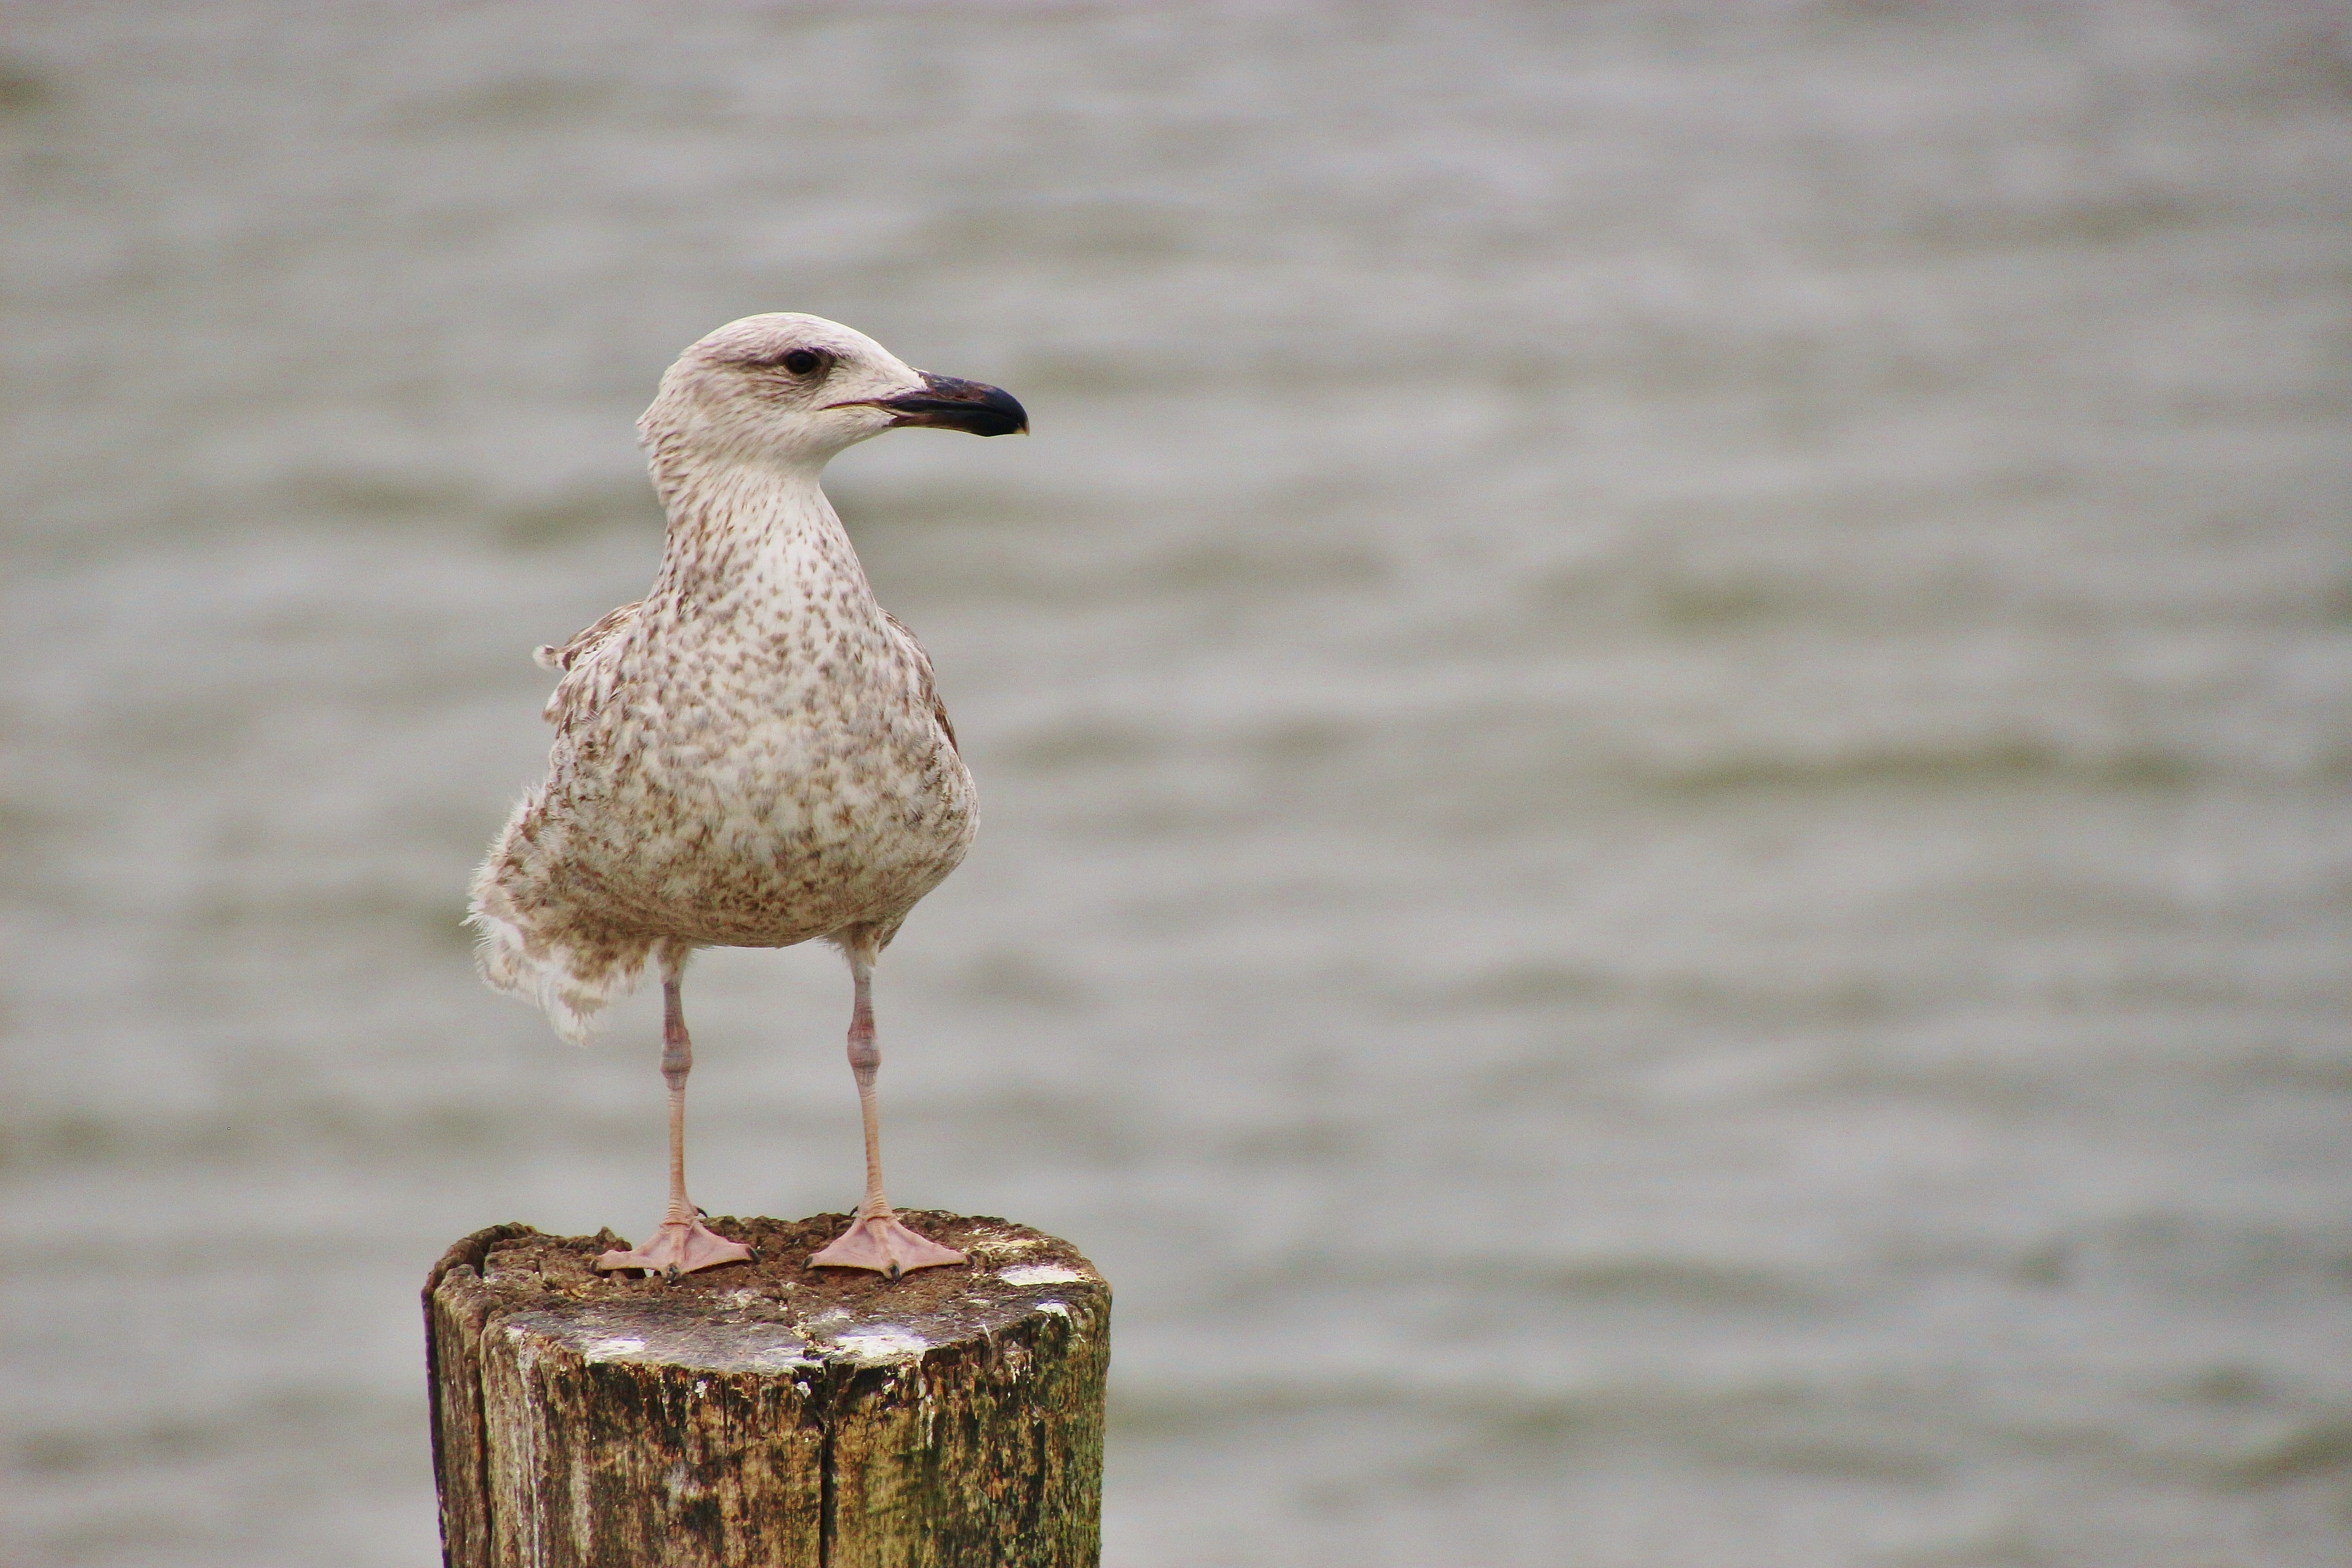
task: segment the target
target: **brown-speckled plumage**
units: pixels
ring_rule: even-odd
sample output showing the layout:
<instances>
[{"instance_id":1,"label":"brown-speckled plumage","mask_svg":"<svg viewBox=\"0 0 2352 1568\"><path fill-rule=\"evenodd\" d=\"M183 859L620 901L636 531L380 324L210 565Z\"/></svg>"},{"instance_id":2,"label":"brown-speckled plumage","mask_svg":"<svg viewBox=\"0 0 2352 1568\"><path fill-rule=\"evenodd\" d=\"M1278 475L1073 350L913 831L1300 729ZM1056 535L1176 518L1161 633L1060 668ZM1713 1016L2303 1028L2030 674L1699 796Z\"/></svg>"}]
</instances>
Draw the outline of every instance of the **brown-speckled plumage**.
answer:
<instances>
[{"instance_id":1,"label":"brown-speckled plumage","mask_svg":"<svg viewBox=\"0 0 2352 1568\"><path fill-rule=\"evenodd\" d=\"M475 879L471 909L486 980L539 1003L568 1038L583 1039L602 1006L634 985L653 959L674 984L692 949L711 945L782 947L825 936L849 953L864 1000L866 970L916 903L959 863L975 834L977 799L921 647L875 599L852 545L818 483L824 461L847 446L900 424L942 425L986 435L1026 427L1018 405L993 389L915 372L862 334L812 316L770 315L738 321L691 346L670 371L639 426L668 520L666 550L651 592L539 657L563 674L545 710L556 731L546 782L525 795Z\"/></svg>"},{"instance_id":2,"label":"brown-speckled plumage","mask_svg":"<svg viewBox=\"0 0 2352 1568\"><path fill-rule=\"evenodd\" d=\"M484 933L483 971L492 985L539 1000L566 1036L583 1038L597 1009L634 984L656 950L716 945L780 947L864 927L877 950L963 856L976 829L976 798L920 646L876 601L850 542L816 480L822 461L775 461L733 449L753 442L697 443L709 424L679 417L680 382L749 404L747 425L768 413L756 374L706 366L713 341L744 333L740 322L688 351L644 424L654 475L670 515L666 550L653 589L541 657L564 673L545 710L556 731L546 783L526 795L476 878L473 921ZM831 330L884 373L903 366L845 329ZM875 410L858 410L853 439L888 426ZM751 318L799 326L814 318Z\"/></svg>"}]
</instances>

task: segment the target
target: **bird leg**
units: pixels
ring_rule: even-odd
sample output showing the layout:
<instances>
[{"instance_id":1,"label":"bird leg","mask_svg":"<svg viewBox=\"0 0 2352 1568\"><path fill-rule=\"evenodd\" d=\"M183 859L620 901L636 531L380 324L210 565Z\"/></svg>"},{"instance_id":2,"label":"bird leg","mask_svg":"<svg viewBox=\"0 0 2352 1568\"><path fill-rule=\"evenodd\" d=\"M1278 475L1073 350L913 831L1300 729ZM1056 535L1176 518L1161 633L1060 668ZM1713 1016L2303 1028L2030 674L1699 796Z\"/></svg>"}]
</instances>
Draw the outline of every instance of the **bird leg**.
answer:
<instances>
[{"instance_id":1,"label":"bird leg","mask_svg":"<svg viewBox=\"0 0 2352 1568\"><path fill-rule=\"evenodd\" d=\"M858 1086L865 1139L866 1182L865 1196L848 1230L809 1259L812 1267L861 1268L878 1271L893 1281L910 1269L966 1263L965 1254L923 1237L898 1221L884 1195L880 1167L878 1116L874 1083L881 1057L876 1040L870 996L871 956L851 946L847 950L855 984L854 1013L848 1035L848 1058Z\"/></svg>"},{"instance_id":2,"label":"bird leg","mask_svg":"<svg viewBox=\"0 0 2352 1568\"><path fill-rule=\"evenodd\" d=\"M724 1263L751 1259L749 1247L717 1236L700 1224L699 1211L687 1197L684 1167L684 1110L686 1083L692 1066L691 1046L683 1016L681 993L682 973L671 969L664 976L665 1016L662 1072L668 1089L669 1197L667 1215L652 1239L635 1249L606 1251L593 1265L599 1270L635 1268L672 1277Z\"/></svg>"}]
</instances>

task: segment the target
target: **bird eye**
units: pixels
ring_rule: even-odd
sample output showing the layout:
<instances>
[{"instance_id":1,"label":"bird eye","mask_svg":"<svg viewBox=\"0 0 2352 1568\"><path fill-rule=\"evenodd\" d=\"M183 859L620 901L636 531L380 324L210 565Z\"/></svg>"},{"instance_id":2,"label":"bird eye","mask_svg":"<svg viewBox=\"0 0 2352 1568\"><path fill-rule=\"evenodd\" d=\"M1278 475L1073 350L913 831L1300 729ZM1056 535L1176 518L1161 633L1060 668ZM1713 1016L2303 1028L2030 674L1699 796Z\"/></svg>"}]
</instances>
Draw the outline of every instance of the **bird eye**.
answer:
<instances>
[{"instance_id":1,"label":"bird eye","mask_svg":"<svg viewBox=\"0 0 2352 1568\"><path fill-rule=\"evenodd\" d=\"M790 352L783 355L781 362L784 368L795 375L806 375L819 368L824 362L824 356L814 352L803 349Z\"/></svg>"}]
</instances>

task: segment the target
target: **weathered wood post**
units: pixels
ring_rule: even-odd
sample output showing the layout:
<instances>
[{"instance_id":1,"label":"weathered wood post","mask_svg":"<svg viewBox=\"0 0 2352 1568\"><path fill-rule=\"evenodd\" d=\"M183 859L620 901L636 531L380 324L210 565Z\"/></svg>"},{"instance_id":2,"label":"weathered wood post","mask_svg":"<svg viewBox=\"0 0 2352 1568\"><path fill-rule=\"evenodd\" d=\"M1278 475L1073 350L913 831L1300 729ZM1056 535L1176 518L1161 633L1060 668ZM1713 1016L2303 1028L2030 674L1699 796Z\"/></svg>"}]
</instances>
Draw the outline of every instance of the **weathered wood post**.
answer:
<instances>
[{"instance_id":1,"label":"weathered wood post","mask_svg":"<svg viewBox=\"0 0 2352 1568\"><path fill-rule=\"evenodd\" d=\"M596 1275L589 1264L617 1237L554 1237L509 1223L457 1242L431 1271L425 1290L434 1448L448 1568L1078 1568L1097 1563L1109 1288L1068 1244L999 1219L911 1213L916 1228L970 1253L970 1267L925 1269L891 1283L871 1273L805 1267L847 1218L711 1220L712 1228L754 1247L754 1260L667 1280Z\"/></svg>"}]
</instances>

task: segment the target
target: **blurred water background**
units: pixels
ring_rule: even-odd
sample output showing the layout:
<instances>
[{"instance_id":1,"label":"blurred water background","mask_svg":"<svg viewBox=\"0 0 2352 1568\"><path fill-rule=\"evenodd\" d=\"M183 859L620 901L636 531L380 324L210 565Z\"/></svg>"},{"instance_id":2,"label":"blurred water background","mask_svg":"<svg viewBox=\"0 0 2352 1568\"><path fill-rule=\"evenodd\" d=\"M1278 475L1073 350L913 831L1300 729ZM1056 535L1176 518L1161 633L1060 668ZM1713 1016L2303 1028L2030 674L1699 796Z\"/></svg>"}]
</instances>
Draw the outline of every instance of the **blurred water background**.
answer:
<instances>
[{"instance_id":1,"label":"blurred water background","mask_svg":"<svg viewBox=\"0 0 2352 1568\"><path fill-rule=\"evenodd\" d=\"M679 347L735 315L794 308L848 321L922 366L1005 384L1033 411L1033 440L895 436L845 456L831 482L884 601L926 637L983 790L982 839L880 971L893 1196L1029 1221L1076 1239L1118 1288L1110 1565L1553 1564L1617 1568L2323 1565L2352 1557L2352 61L2341 7L2276 3L1349 5L7 4L0 7L5 582L0 582L0 796L9 1561L28 1565L417 1565L436 1560L414 1289L446 1242L495 1220L642 1235L661 1198L656 1010L641 996L584 1055L475 983L458 921L468 868L546 746L530 652L643 591L660 543L630 424ZM695 1192L712 1210L794 1215L852 1202L860 1174L839 963L817 950L709 955L696 970Z\"/></svg>"}]
</instances>

